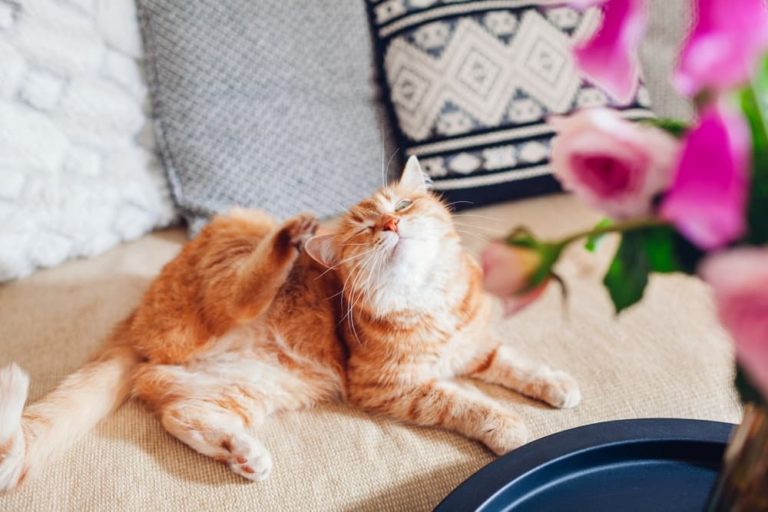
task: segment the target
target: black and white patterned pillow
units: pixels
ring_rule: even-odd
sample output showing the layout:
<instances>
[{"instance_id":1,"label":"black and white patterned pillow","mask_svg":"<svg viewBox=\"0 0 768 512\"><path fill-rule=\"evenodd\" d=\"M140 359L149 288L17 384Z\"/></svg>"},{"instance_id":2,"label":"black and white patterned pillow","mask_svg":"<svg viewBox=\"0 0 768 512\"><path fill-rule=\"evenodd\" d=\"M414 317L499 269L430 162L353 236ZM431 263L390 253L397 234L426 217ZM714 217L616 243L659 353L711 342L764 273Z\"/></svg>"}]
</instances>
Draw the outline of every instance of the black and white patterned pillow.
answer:
<instances>
[{"instance_id":1,"label":"black and white patterned pillow","mask_svg":"<svg viewBox=\"0 0 768 512\"><path fill-rule=\"evenodd\" d=\"M485 0L467 1L433 0L368 0L369 17L377 47L377 56L398 143L403 150L403 157L418 155L424 169L434 180L435 188L459 208L560 190L548 166L552 131L545 121L550 115L567 113L579 108L594 106L616 106L606 94L580 77L570 50L574 42L588 37L599 24L600 12L595 9L582 13L562 5L562 1ZM628 118L651 118L647 89L641 84L631 104L620 107Z\"/></svg>"}]
</instances>

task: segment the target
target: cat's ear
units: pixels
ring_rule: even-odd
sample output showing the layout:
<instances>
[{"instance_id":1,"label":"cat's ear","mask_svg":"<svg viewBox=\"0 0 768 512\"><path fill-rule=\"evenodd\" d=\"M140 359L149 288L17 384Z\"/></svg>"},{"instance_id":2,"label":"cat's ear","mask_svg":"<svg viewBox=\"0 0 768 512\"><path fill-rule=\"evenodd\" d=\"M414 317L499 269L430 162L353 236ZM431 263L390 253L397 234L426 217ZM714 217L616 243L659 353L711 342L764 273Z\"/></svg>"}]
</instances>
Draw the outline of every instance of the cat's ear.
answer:
<instances>
[{"instance_id":1,"label":"cat's ear","mask_svg":"<svg viewBox=\"0 0 768 512\"><path fill-rule=\"evenodd\" d=\"M430 182L429 178L424 173L416 156L411 156L408 160L401 176L399 184L408 190L412 190L415 192L424 192L428 190Z\"/></svg>"},{"instance_id":2,"label":"cat's ear","mask_svg":"<svg viewBox=\"0 0 768 512\"><path fill-rule=\"evenodd\" d=\"M320 235L310 238L305 244L305 250L312 259L322 266L328 268L334 266L336 261L335 250L333 246L333 235Z\"/></svg>"}]
</instances>

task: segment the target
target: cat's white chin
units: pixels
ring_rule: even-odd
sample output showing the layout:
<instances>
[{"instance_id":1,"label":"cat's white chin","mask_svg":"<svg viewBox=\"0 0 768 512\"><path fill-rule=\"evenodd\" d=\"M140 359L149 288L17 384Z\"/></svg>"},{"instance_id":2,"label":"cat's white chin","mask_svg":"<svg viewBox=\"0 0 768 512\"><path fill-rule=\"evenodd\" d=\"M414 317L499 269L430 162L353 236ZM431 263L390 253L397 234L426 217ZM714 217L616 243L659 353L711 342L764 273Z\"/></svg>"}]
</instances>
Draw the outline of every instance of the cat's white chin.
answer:
<instances>
[{"instance_id":1,"label":"cat's white chin","mask_svg":"<svg viewBox=\"0 0 768 512\"><path fill-rule=\"evenodd\" d=\"M412 237L408 237L392 233L388 238L386 246L389 251L391 256L397 258L402 258L407 257L414 251L418 250L418 247L420 240Z\"/></svg>"}]
</instances>

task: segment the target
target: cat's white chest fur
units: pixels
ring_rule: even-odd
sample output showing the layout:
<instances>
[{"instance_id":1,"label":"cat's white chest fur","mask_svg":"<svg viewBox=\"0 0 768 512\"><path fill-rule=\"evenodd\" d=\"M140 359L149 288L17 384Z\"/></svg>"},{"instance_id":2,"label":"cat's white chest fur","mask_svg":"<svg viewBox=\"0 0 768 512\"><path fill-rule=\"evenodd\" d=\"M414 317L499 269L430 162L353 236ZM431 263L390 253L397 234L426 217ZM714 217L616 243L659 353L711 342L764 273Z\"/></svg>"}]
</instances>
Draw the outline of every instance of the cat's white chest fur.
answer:
<instances>
[{"instance_id":1,"label":"cat's white chest fur","mask_svg":"<svg viewBox=\"0 0 768 512\"><path fill-rule=\"evenodd\" d=\"M441 243L436 240L401 240L390 264L378 272L374 285L369 293L369 305L381 316L399 312L427 313L435 317L441 323L450 321L450 305L463 298L468 286L463 279L463 270L460 263L460 249L458 245Z\"/></svg>"}]
</instances>

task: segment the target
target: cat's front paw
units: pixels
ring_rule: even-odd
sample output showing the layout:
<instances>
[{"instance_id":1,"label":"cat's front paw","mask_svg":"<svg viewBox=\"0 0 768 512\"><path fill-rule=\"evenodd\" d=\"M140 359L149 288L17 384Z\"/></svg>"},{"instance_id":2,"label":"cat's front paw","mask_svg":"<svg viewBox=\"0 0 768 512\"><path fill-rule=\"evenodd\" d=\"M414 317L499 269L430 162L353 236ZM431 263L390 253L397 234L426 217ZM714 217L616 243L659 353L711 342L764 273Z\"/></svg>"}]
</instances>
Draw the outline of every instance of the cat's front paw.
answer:
<instances>
[{"instance_id":1,"label":"cat's front paw","mask_svg":"<svg viewBox=\"0 0 768 512\"><path fill-rule=\"evenodd\" d=\"M500 415L495 415L487 418L482 428L480 435L480 440L490 449L498 455L503 455L521 446L527 442L529 438L529 433L524 423L518 418L510 416Z\"/></svg>"},{"instance_id":2,"label":"cat's front paw","mask_svg":"<svg viewBox=\"0 0 768 512\"><path fill-rule=\"evenodd\" d=\"M318 220L311 214L303 213L292 218L285 222L281 229L280 236L280 240L287 246L300 250L309 238L311 238L317 231L319 224Z\"/></svg>"},{"instance_id":3,"label":"cat's front paw","mask_svg":"<svg viewBox=\"0 0 768 512\"><path fill-rule=\"evenodd\" d=\"M582 397L578 383L568 374L562 371L555 370L548 376L546 385L544 387L541 399L545 402L554 407L563 409L576 407L581 401Z\"/></svg>"}]
</instances>

